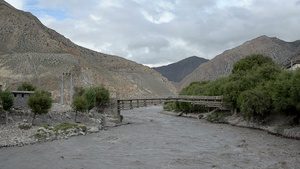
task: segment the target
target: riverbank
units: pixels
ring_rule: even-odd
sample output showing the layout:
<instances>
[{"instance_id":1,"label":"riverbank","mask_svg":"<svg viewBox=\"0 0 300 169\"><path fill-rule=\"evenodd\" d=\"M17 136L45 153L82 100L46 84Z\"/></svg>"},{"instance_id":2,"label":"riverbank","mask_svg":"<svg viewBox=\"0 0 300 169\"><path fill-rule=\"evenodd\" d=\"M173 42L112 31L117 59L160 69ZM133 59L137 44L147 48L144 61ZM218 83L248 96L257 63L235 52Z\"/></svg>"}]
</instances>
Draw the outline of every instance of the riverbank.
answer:
<instances>
[{"instance_id":1,"label":"riverbank","mask_svg":"<svg viewBox=\"0 0 300 169\"><path fill-rule=\"evenodd\" d=\"M68 139L71 137L83 135L98 132L103 129L107 129L105 123L107 117L92 110L89 114L79 114L77 119L81 123L75 123L74 118L75 114L68 105L62 106L58 104L55 104L47 115L38 115L36 119L36 126L32 126L30 124L33 115L28 111L20 111L22 112L15 111L13 116L10 116L9 125L1 124L0 127L0 148L3 147L23 146L43 142L47 142L62 139ZM243 118L242 116L234 115L225 112L215 112L198 114L192 113L178 113L165 111L161 111L161 113L171 115L195 118L198 119L204 119L213 123L224 123L239 127L243 127L262 130L275 135L285 137L287 138L300 139L300 126L289 126L291 119L282 117L274 117L264 122L250 121ZM62 125L63 130L55 129L60 124L71 124L70 127L66 128ZM28 128L24 130L24 126L31 126ZM4 121L2 118L2 124Z\"/></svg>"},{"instance_id":2,"label":"riverbank","mask_svg":"<svg viewBox=\"0 0 300 169\"><path fill-rule=\"evenodd\" d=\"M13 110L13 113L9 113L9 124L6 126L4 117L0 117L0 147L8 147L21 146L50 141L62 139L67 139L74 136L86 135L86 134L98 132L103 129L106 129L104 125L106 116L105 118L104 114L100 114L93 110L88 114L78 114L77 118L77 122L75 122L75 112L72 111L70 106L66 105L54 104L48 114L41 115L37 115L35 121L35 126L31 126L32 117L32 113L28 110Z\"/></svg>"},{"instance_id":3,"label":"riverbank","mask_svg":"<svg viewBox=\"0 0 300 169\"><path fill-rule=\"evenodd\" d=\"M199 119L204 119L210 122L215 123L222 123L229 124L233 126L242 127L261 130L266 131L270 134L293 139L297 139L300 140L300 125L295 125L294 119L296 118L292 117L288 117L280 115L274 116L268 118L263 121L248 120L243 117L243 116L236 114L232 114L229 112L220 112L200 113L202 114L197 113L193 113L171 112L163 111L164 114L174 115Z\"/></svg>"}]
</instances>

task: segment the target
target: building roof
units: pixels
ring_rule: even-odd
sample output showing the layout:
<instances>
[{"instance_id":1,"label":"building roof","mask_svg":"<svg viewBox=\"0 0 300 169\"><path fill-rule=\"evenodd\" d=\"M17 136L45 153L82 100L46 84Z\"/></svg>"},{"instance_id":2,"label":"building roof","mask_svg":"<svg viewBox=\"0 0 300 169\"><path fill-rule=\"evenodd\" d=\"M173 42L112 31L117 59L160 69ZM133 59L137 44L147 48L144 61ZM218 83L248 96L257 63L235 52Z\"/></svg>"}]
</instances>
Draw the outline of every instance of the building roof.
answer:
<instances>
[{"instance_id":1,"label":"building roof","mask_svg":"<svg viewBox=\"0 0 300 169\"><path fill-rule=\"evenodd\" d=\"M33 91L12 91L13 94L32 94L36 92Z\"/></svg>"}]
</instances>

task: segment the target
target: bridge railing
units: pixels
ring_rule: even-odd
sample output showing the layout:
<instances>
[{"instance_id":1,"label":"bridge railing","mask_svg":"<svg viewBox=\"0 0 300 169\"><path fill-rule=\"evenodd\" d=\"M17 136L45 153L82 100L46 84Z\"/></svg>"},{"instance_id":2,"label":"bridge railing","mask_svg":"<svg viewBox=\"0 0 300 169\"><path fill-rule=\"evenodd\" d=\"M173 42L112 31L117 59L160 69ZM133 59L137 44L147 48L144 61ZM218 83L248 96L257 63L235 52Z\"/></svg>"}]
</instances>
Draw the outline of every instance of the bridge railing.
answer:
<instances>
[{"instance_id":1,"label":"bridge railing","mask_svg":"<svg viewBox=\"0 0 300 169\"><path fill-rule=\"evenodd\" d=\"M134 99L121 99L117 100L118 106L118 110L132 109L134 108L141 107L145 107L150 104L152 105L161 104L167 102L181 102L190 103L196 105L203 105L206 107L210 107L225 108L227 104L223 102L223 96L193 96L179 95L177 96L160 97L154 98L146 98L140 99L142 98Z\"/></svg>"},{"instance_id":2,"label":"bridge railing","mask_svg":"<svg viewBox=\"0 0 300 169\"><path fill-rule=\"evenodd\" d=\"M155 97L134 98L121 98L116 100L120 100L126 101L131 100L162 100L179 99L195 99L200 100L198 99L207 100L222 100L223 98L223 96L197 96L181 95L177 95L173 96L169 96Z\"/></svg>"}]
</instances>

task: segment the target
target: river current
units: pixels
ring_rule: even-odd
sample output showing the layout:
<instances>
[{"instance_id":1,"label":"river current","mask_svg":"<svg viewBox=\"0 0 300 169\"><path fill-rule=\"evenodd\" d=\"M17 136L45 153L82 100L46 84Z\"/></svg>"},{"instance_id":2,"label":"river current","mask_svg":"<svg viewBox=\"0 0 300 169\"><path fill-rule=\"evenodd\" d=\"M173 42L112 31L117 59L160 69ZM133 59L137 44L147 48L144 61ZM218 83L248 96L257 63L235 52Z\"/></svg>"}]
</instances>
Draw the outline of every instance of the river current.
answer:
<instances>
[{"instance_id":1,"label":"river current","mask_svg":"<svg viewBox=\"0 0 300 169\"><path fill-rule=\"evenodd\" d=\"M236 127L225 124L213 124L203 120L194 119L161 114L162 108L160 105L151 107L122 111L124 117L124 121L130 123L117 127L112 127L94 134L89 134L85 136L73 137L66 140L57 140L52 142L42 143L20 147L4 148L0 149L0 169L15 169L19 168L26 169L91 169L146 168L152 169L156 168L175 169L207 169L211 168L226 169L240 168L245 169L296 169L300 168L300 141L283 138L268 134L266 132L252 129Z\"/></svg>"}]
</instances>

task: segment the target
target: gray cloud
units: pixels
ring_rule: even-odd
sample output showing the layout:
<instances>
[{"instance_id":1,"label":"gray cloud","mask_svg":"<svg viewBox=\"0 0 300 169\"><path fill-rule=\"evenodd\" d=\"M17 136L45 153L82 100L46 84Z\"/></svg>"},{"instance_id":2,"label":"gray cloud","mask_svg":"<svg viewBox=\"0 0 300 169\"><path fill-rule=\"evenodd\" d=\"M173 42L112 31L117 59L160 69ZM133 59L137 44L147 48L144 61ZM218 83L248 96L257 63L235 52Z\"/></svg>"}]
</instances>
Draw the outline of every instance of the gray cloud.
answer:
<instances>
[{"instance_id":1,"label":"gray cloud","mask_svg":"<svg viewBox=\"0 0 300 169\"><path fill-rule=\"evenodd\" d=\"M260 0L231 0L227 1L215 0L188 1L186 0L159 0L155 1L145 0L120 0L116 1L108 0L74 0L70 1L64 0L37 0L35 4L29 3L32 0L22 0L23 10L40 10L44 13L39 13L38 18L49 27L59 32L78 44L97 51L120 56L143 64L152 65L157 65L170 63L194 55L210 59L226 50L234 47L259 36L264 35L275 37L288 41L292 41L300 39L300 34L299 30L300 24L300 13L299 0L282 1ZM58 20L57 16L53 16L55 12L47 15L47 10L54 10L64 11L68 17Z\"/></svg>"}]
</instances>

